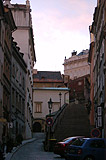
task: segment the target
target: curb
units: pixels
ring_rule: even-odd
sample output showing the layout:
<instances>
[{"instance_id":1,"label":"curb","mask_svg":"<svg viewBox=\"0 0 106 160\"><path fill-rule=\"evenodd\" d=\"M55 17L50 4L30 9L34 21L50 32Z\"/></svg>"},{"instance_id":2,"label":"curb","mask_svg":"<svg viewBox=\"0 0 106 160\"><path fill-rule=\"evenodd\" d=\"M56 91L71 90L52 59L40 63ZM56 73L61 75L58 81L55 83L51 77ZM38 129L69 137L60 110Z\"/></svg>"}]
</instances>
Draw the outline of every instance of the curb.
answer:
<instances>
[{"instance_id":1,"label":"curb","mask_svg":"<svg viewBox=\"0 0 106 160\"><path fill-rule=\"evenodd\" d=\"M11 160L11 159L16 152L22 147L25 145L34 141L38 139L36 138L31 138L33 139L25 140L23 141L22 144L16 147L14 147L11 153L7 153L5 159L6 160Z\"/></svg>"}]
</instances>

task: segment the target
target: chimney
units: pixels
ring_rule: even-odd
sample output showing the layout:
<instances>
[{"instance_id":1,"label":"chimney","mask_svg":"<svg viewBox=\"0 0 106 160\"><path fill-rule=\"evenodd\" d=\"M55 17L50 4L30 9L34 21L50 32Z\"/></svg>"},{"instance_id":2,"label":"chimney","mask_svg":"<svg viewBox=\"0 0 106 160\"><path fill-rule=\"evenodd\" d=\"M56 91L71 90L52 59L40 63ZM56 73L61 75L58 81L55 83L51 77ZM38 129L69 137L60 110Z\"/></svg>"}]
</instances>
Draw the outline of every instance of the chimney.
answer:
<instances>
[{"instance_id":1,"label":"chimney","mask_svg":"<svg viewBox=\"0 0 106 160\"><path fill-rule=\"evenodd\" d=\"M72 55L73 56L75 56L77 53L77 51L73 50Z\"/></svg>"}]
</instances>

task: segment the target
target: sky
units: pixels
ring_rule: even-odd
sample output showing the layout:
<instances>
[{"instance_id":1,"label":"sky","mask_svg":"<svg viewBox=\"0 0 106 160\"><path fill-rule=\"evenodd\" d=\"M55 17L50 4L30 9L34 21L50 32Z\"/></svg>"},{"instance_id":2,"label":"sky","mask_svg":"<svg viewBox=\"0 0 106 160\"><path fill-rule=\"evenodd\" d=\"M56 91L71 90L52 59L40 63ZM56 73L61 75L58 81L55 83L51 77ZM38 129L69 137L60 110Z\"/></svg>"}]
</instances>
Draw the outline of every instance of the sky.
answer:
<instances>
[{"instance_id":1,"label":"sky","mask_svg":"<svg viewBox=\"0 0 106 160\"><path fill-rule=\"evenodd\" d=\"M62 75L64 72L64 65L63 65L65 57L68 59L70 57L73 50L77 51L77 53L79 53L84 49L89 49L90 39L89 30L89 26L92 24L93 20L93 16L94 10L97 4L97 0L30 0L30 4L32 11L32 21L34 36L36 59L37 60L34 67L35 68L39 71L61 71ZM27 0L11 0L11 3L25 4Z\"/></svg>"}]
</instances>

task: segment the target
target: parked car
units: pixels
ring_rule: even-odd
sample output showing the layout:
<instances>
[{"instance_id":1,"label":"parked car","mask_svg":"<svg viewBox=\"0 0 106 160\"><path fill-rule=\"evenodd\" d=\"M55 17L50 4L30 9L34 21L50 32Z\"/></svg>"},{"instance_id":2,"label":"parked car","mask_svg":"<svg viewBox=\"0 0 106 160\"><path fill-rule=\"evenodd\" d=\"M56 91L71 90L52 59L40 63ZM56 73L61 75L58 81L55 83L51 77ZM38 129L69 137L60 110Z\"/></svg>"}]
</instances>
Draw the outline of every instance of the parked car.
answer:
<instances>
[{"instance_id":1,"label":"parked car","mask_svg":"<svg viewBox=\"0 0 106 160\"><path fill-rule=\"evenodd\" d=\"M56 143L54 147L54 153L59 155L63 157L67 146L73 143L77 138L81 137L83 136L77 136L75 137L69 137L61 141Z\"/></svg>"},{"instance_id":2,"label":"parked car","mask_svg":"<svg viewBox=\"0 0 106 160\"><path fill-rule=\"evenodd\" d=\"M106 160L106 139L100 138L79 138L75 140L72 144L73 145L68 146L65 154L65 159L68 160Z\"/></svg>"}]
</instances>

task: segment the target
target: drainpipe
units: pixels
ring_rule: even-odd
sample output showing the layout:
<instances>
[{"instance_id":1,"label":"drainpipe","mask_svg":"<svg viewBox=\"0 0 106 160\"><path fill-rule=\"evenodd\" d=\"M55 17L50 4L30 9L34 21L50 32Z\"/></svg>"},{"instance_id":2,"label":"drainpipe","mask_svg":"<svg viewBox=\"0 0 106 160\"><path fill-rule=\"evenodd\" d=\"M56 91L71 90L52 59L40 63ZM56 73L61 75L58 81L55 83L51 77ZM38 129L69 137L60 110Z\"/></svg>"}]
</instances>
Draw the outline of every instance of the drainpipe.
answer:
<instances>
[{"instance_id":1,"label":"drainpipe","mask_svg":"<svg viewBox=\"0 0 106 160\"><path fill-rule=\"evenodd\" d=\"M64 105L66 102L66 94L70 92L66 92L65 94L64 92Z\"/></svg>"}]
</instances>

